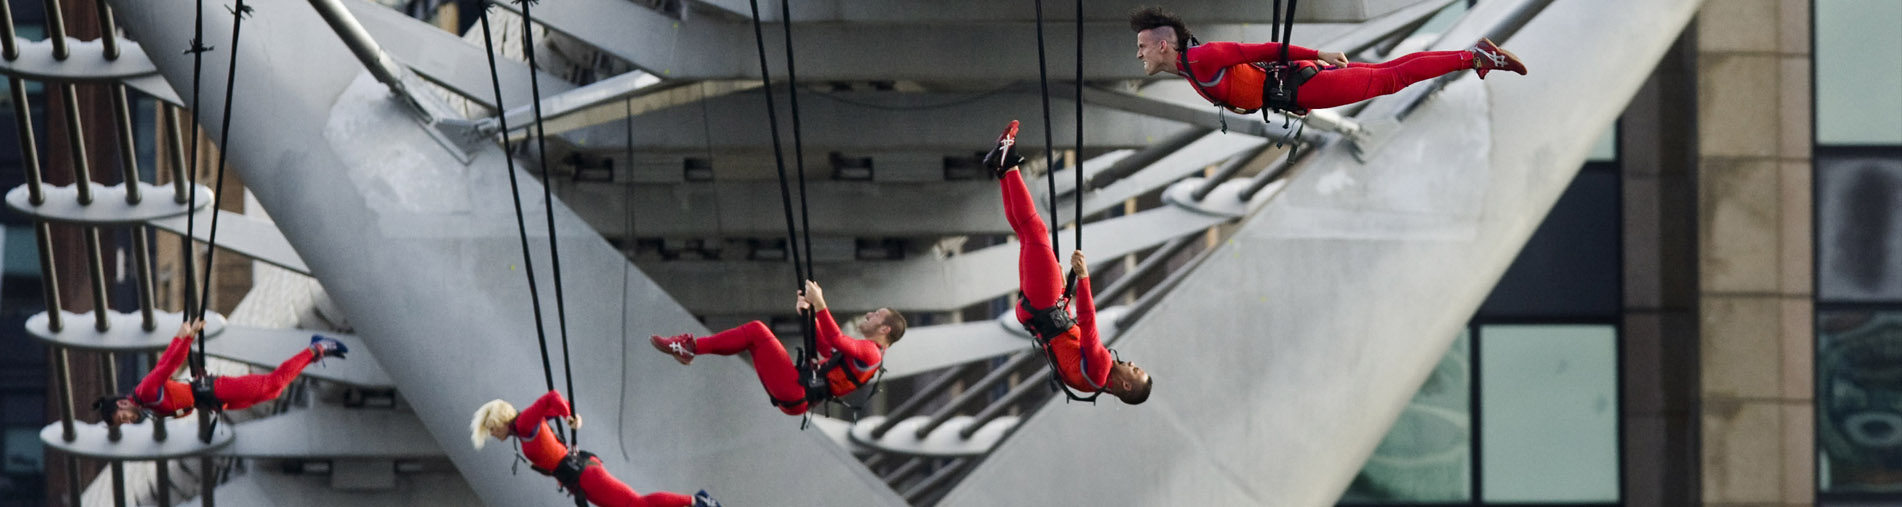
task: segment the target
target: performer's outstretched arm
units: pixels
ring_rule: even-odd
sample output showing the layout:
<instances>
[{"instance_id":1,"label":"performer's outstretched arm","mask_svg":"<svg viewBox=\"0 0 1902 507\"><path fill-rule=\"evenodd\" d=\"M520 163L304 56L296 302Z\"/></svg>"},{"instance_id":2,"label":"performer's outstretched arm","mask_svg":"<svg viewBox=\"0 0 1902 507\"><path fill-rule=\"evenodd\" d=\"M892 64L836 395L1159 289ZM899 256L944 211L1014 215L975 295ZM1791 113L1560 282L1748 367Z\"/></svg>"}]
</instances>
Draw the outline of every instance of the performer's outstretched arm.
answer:
<instances>
[{"instance_id":1,"label":"performer's outstretched arm","mask_svg":"<svg viewBox=\"0 0 1902 507\"><path fill-rule=\"evenodd\" d=\"M152 403L158 401L163 383L172 376L185 364L192 343L198 330L202 329L202 321L191 320L184 323L160 357L157 363L135 388L133 392L136 401L143 403Z\"/></svg>"}]
</instances>

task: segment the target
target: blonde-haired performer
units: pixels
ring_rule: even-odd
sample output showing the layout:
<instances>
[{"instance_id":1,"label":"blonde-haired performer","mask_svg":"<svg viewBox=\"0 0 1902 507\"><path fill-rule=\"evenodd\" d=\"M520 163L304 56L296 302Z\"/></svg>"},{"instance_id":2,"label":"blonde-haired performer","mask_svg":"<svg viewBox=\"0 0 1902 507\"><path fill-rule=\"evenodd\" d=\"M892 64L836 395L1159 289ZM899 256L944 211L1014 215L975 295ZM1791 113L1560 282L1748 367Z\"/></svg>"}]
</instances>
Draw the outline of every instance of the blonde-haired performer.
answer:
<instances>
[{"instance_id":1,"label":"blonde-haired performer","mask_svg":"<svg viewBox=\"0 0 1902 507\"><path fill-rule=\"evenodd\" d=\"M571 413L569 404L558 391L549 391L520 413L508 402L498 399L486 403L477 409L471 422L472 444L480 451L490 436L499 441L514 436L521 444L521 454L537 472L554 477L564 489L580 495L596 506L607 507L719 507L718 503L703 490L693 496L669 492L656 492L643 496L607 472L601 462L593 453L577 450L573 452L553 432L547 421L551 419L563 419L573 428L579 428L583 420Z\"/></svg>"}]
</instances>

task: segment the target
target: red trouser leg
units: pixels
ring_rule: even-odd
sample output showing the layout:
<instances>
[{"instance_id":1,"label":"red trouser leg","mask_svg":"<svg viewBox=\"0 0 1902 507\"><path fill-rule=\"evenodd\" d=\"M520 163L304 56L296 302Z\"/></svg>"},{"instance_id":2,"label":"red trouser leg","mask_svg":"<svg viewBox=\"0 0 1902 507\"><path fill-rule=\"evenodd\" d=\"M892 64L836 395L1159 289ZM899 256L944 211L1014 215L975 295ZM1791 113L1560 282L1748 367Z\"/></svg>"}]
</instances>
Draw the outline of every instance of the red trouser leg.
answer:
<instances>
[{"instance_id":1,"label":"red trouser leg","mask_svg":"<svg viewBox=\"0 0 1902 507\"><path fill-rule=\"evenodd\" d=\"M804 400L805 392L798 381L798 374L790 357L784 347L765 325L758 321L752 321L738 327L696 340L694 346L697 354L734 355L743 351L751 352L755 369L769 396L776 400ZM779 408L788 415L797 415L806 412L806 406L803 402L796 406Z\"/></svg>"},{"instance_id":2,"label":"red trouser leg","mask_svg":"<svg viewBox=\"0 0 1902 507\"><path fill-rule=\"evenodd\" d=\"M1422 57L1435 56L1436 52L1415 52L1384 62L1372 63L1350 62L1348 68L1366 68L1385 69L1405 64Z\"/></svg>"},{"instance_id":3,"label":"red trouser leg","mask_svg":"<svg viewBox=\"0 0 1902 507\"><path fill-rule=\"evenodd\" d=\"M1458 71L1471 69L1472 53L1465 51L1441 51L1411 54L1387 63L1321 71L1300 87L1297 97L1300 106L1309 109L1321 109L1341 106L1396 92L1414 83Z\"/></svg>"},{"instance_id":4,"label":"red trouser leg","mask_svg":"<svg viewBox=\"0 0 1902 507\"><path fill-rule=\"evenodd\" d=\"M1020 242L1019 266L1020 286L1028 303L1039 308L1053 307L1061 295L1063 287L1063 276L1051 244L1047 227L1037 213L1034 202L1021 176L1021 171L1010 171L1000 179L1005 213L1010 224ZM1020 307L1015 310L1019 321L1028 320L1031 316Z\"/></svg>"},{"instance_id":5,"label":"red trouser leg","mask_svg":"<svg viewBox=\"0 0 1902 507\"><path fill-rule=\"evenodd\" d=\"M227 409L235 410L245 408L255 404L277 398L283 389L300 374L303 369L315 359L308 349L293 356L282 363L272 373L248 375L237 377L217 377L214 386L214 392Z\"/></svg>"},{"instance_id":6,"label":"red trouser leg","mask_svg":"<svg viewBox=\"0 0 1902 507\"><path fill-rule=\"evenodd\" d=\"M581 490L589 502L599 507L689 507L692 503L692 497L685 495L668 492L656 492L643 496L608 473L597 458L592 466L584 470L579 478Z\"/></svg>"}]
</instances>

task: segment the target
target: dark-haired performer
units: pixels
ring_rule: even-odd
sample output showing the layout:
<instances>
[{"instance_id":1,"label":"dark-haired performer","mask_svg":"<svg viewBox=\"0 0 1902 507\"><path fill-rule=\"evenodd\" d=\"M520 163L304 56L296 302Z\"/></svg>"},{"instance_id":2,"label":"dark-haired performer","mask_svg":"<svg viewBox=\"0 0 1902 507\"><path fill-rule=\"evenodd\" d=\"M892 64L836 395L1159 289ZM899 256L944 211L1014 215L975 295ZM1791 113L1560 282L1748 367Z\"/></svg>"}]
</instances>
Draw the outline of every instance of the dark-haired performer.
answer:
<instances>
[{"instance_id":1,"label":"dark-haired performer","mask_svg":"<svg viewBox=\"0 0 1902 507\"><path fill-rule=\"evenodd\" d=\"M1132 363L1118 361L1102 343L1098 331L1086 262L1081 250L1073 253L1071 267L1076 276L1075 296L1070 305L1062 304L1064 285L1063 276L1052 247L1048 228L1039 216L1018 168L1023 159L1015 153L1014 144L1019 122L1012 121L984 162L1000 180L1005 215L1020 242L1019 273L1022 298L1015 311L1018 321L1043 341L1063 383L1078 391L1108 393L1131 405L1143 403L1150 395L1153 381L1147 372ZM1067 307L1074 307L1074 318Z\"/></svg>"},{"instance_id":2,"label":"dark-haired performer","mask_svg":"<svg viewBox=\"0 0 1902 507\"><path fill-rule=\"evenodd\" d=\"M1482 79L1494 69L1526 74L1528 68L1514 55L1483 38L1468 50L1412 53L1380 64L1351 63L1343 53L1288 45L1289 79L1297 84L1294 96L1297 112L1341 106L1400 91L1408 85L1470 68ZM1245 113L1264 107L1263 93L1268 75L1265 65L1279 61L1283 45L1275 43L1212 42L1191 46L1192 34L1180 18L1157 7L1146 7L1131 13L1130 26L1137 35L1137 55L1149 76L1169 70L1187 79L1203 97L1218 106Z\"/></svg>"},{"instance_id":3,"label":"dark-haired performer","mask_svg":"<svg viewBox=\"0 0 1902 507\"><path fill-rule=\"evenodd\" d=\"M314 360L325 357L343 358L349 349L335 339L314 335L307 349L292 356L270 373L239 376L206 376L191 383L170 380L176 371L184 364L195 336L203 327L203 321L193 320L184 323L155 366L130 395L112 395L100 398L93 405L105 422L113 426L142 421L148 412L160 417L185 417L198 407L214 410L242 409L261 402L272 400Z\"/></svg>"}]
</instances>

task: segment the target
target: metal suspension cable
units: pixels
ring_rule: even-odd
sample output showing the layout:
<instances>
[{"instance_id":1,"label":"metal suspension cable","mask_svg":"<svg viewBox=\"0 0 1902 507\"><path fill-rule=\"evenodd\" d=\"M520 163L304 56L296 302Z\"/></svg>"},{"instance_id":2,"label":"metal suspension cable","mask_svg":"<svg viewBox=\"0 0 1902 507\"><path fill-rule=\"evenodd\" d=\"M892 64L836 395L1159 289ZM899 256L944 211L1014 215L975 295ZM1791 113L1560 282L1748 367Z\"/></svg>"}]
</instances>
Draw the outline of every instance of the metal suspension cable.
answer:
<instances>
[{"instance_id":1,"label":"metal suspension cable","mask_svg":"<svg viewBox=\"0 0 1902 507\"><path fill-rule=\"evenodd\" d=\"M193 287L196 277L191 271L196 268L196 247L194 243L196 206L199 153L198 143L200 136L201 124L200 117L202 65L203 53L212 49L203 43L204 1L200 0L196 4L194 35L190 42L191 47L186 51L193 54L192 108L192 126L188 175L188 188L187 227L184 236L184 248L186 276L183 317L188 320L195 316L203 313L194 308ZM203 348L201 340L199 350L187 356L194 378L202 376L205 369Z\"/></svg>"},{"instance_id":2,"label":"metal suspension cable","mask_svg":"<svg viewBox=\"0 0 1902 507\"><path fill-rule=\"evenodd\" d=\"M525 218L512 151L507 134L502 136L505 165L507 169L528 285L544 375L546 389L553 391L555 387L547 344L544 319L539 296L539 291L525 224ZM500 89L499 76L488 13L486 8L479 17L482 29L496 102L496 111L504 111L503 96ZM497 118L500 123L500 132L508 132L506 114L498 114Z\"/></svg>"},{"instance_id":3,"label":"metal suspension cable","mask_svg":"<svg viewBox=\"0 0 1902 507\"><path fill-rule=\"evenodd\" d=\"M807 196L803 154L803 145L798 100L796 71L789 8L790 0L781 0L783 32L788 73L788 92L795 156L794 162L797 172L799 188L802 242L804 250L805 273L810 277L814 276L812 245L810 235L809 204Z\"/></svg>"},{"instance_id":4,"label":"metal suspension cable","mask_svg":"<svg viewBox=\"0 0 1902 507\"><path fill-rule=\"evenodd\" d=\"M758 57L760 62L762 86L765 91L765 95L782 202L782 208L786 223L788 244L787 251L794 267L799 289L803 289L807 274L801 262L797 233L793 216L789 184L787 178L777 118L776 108L770 86L770 74L763 39L763 32L757 0L750 0Z\"/></svg>"},{"instance_id":5,"label":"metal suspension cable","mask_svg":"<svg viewBox=\"0 0 1902 507\"><path fill-rule=\"evenodd\" d=\"M546 135L539 89L536 56L533 37L531 7L537 0L522 0L519 4L522 9L522 20L525 56L530 69L531 98L536 130L535 136L538 152L538 160L543 182L545 212L551 256L551 265L555 295L558 328L560 333L566 390L571 406L571 411L578 412L574 387L565 312L565 304L557 239L558 235L554 217L552 189L553 180L550 176L547 163L548 153L545 142ZM569 441L571 446L579 447L579 432L578 428L572 430L573 439ZM578 501L582 495L576 495Z\"/></svg>"},{"instance_id":6,"label":"metal suspension cable","mask_svg":"<svg viewBox=\"0 0 1902 507\"><path fill-rule=\"evenodd\" d=\"M1281 28L1280 25L1282 17L1282 0L1274 0L1273 15L1271 18L1271 27L1270 36L1271 42L1280 43L1284 41L1280 37Z\"/></svg>"},{"instance_id":7,"label":"metal suspension cable","mask_svg":"<svg viewBox=\"0 0 1902 507\"><path fill-rule=\"evenodd\" d=\"M803 292L805 280L815 276L813 267L812 242L810 235L809 200L806 187L800 117L798 104L797 82L793 43L791 36L792 28L789 8L790 0L781 0L783 34L788 72L788 88L795 156L794 162L797 172L800 204L801 240L804 250L804 272L807 278L801 278L800 285ZM810 309L802 315L803 364L809 364L818 357L817 332L817 309ZM821 372L815 368L807 373L808 377L800 380L807 385L815 383Z\"/></svg>"},{"instance_id":8,"label":"metal suspension cable","mask_svg":"<svg viewBox=\"0 0 1902 507\"><path fill-rule=\"evenodd\" d=\"M1054 145L1051 119L1049 82L1047 72L1044 31L1043 0L1036 0L1035 5L1039 72L1044 128L1046 175L1049 191L1051 231L1051 243L1053 256L1061 264L1062 259L1059 248L1060 231L1055 227L1057 216L1056 202Z\"/></svg>"},{"instance_id":9,"label":"metal suspension cable","mask_svg":"<svg viewBox=\"0 0 1902 507\"><path fill-rule=\"evenodd\" d=\"M234 95L238 44L242 22L249 14L251 9L244 4L244 0L237 0L231 11L234 17L231 45L228 49L229 57L226 86L221 121L222 129L218 146L217 175L215 184L221 191L226 172L230 134L234 130L231 125L232 103ZM198 318L203 319L208 310L208 301L213 262L217 248L217 238L219 215L216 208L223 198L222 192L214 192L212 203L212 219L208 234L205 270L198 307ZM202 363L204 352L204 340L199 340L199 353Z\"/></svg>"},{"instance_id":10,"label":"metal suspension cable","mask_svg":"<svg viewBox=\"0 0 1902 507\"><path fill-rule=\"evenodd\" d=\"M1075 107L1076 144L1074 160L1078 161L1073 169L1075 174L1075 183L1073 187L1075 211L1073 216L1074 224L1074 235L1073 248L1080 251L1082 247L1083 201L1084 176L1082 166L1084 142L1083 130L1084 126L1083 111L1084 107L1083 94L1083 55L1084 13L1082 0L1076 0L1076 39L1075 84L1076 88ZM1073 271L1066 278L1065 295L1072 295L1075 291L1077 274ZM1054 204L1055 198L1053 193L1051 197ZM1056 219L1053 212L1052 220Z\"/></svg>"},{"instance_id":11,"label":"metal suspension cable","mask_svg":"<svg viewBox=\"0 0 1902 507\"><path fill-rule=\"evenodd\" d=\"M1288 0L1288 6L1285 19L1281 20L1281 25L1280 42L1281 42L1279 59L1283 65L1287 65L1289 56L1289 47L1291 43L1291 35L1298 0ZM1279 10L1280 0L1276 0L1277 6L1277 13L1279 16Z\"/></svg>"},{"instance_id":12,"label":"metal suspension cable","mask_svg":"<svg viewBox=\"0 0 1902 507\"><path fill-rule=\"evenodd\" d=\"M775 104L771 87L770 72L764 44L763 25L759 11L758 0L750 0L757 54L760 64L762 88L765 95L783 211L787 229L787 251L795 270L797 290L803 294L805 283L811 276L810 232L804 239L806 251L802 262L800 236L793 217L790 186L788 182ZM816 337L816 311L802 312L801 327L805 346L801 348L799 361L795 366L802 374L799 380L802 386L810 389L819 371L806 366L817 356ZM793 100L792 119L794 124L795 150L803 151L799 145L798 112L796 105L796 83L791 68L793 60L790 35L790 18L785 0L782 0L782 20L786 25L786 36L789 92ZM803 157L796 153L799 173L802 217L808 217L803 172ZM806 428L811 418L802 418L801 430ZM804 220L809 231L809 217Z\"/></svg>"}]
</instances>

